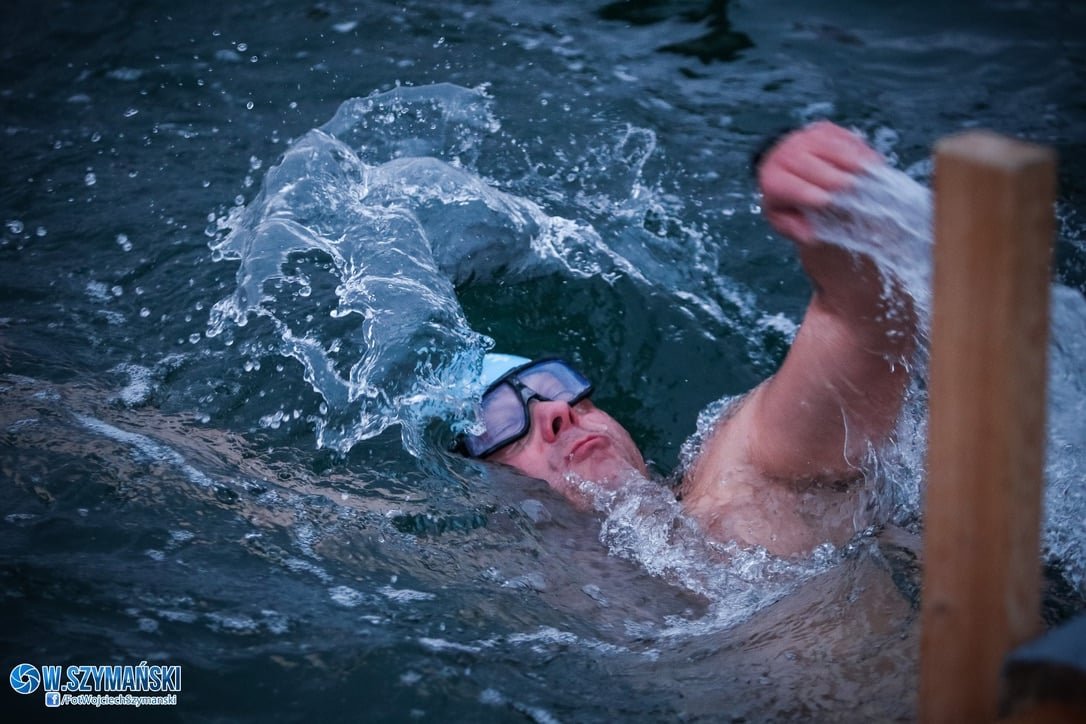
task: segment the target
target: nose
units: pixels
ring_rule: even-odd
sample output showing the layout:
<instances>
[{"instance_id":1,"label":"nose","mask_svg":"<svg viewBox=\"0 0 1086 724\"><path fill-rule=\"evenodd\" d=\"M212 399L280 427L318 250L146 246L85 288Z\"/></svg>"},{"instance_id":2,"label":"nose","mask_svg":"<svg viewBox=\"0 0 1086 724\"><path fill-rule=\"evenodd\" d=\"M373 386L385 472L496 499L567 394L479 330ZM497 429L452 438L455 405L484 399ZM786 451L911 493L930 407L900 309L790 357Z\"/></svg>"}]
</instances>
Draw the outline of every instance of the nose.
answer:
<instances>
[{"instance_id":1,"label":"nose","mask_svg":"<svg viewBox=\"0 0 1086 724\"><path fill-rule=\"evenodd\" d=\"M564 428L574 423L572 407L567 402L556 400L545 401L537 400L531 403L532 427L539 431L545 443L553 443Z\"/></svg>"}]
</instances>

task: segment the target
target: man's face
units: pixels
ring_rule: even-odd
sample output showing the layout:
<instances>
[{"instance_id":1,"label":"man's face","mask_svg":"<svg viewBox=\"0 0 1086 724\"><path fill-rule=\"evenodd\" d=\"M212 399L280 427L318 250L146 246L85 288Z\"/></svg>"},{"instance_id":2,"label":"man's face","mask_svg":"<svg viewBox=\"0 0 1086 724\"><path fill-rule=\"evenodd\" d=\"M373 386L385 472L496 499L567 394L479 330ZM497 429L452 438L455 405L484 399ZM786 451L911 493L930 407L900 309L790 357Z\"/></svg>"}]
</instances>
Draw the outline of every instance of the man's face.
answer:
<instances>
[{"instance_id":1,"label":"man's face","mask_svg":"<svg viewBox=\"0 0 1086 724\"><path fill-rule=\"evenodd\" d=\"M531 425L527 436L488 456L487 460L512 466L527 475L544 480L554 489L571 498L581 498L571 484L570 475L611 487L618 484L632 471L648 476L643 458L627 431L613 418L585 399L572 406L565 402L536 400L529 403Z\"/></svg>"}]
</instances>

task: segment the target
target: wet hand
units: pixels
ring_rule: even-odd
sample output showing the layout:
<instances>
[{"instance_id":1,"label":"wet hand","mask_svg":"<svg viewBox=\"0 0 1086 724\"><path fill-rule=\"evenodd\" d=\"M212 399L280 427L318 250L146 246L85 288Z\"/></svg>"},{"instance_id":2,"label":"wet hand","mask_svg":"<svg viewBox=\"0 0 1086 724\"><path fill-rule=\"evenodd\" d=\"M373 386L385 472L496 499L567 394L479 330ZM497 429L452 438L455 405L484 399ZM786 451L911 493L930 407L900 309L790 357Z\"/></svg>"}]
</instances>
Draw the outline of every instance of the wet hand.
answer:
<instances>
[{"instance_id":1,"label":"wet hand","mask_svg":"<svg viewBox=\"0 0 1086 724\"><path fill-rule=\"evenodd\" d=\"M771 226L781 234L801 244L809 244L815 241L811 227L805 216L805 211L825 208L830 202L833 194L850 186L858 175L871 165L885 163L880 155L855 134L830 122L818 122L787 135L767 153L758 170L758 182L763 194L763 210Z\"/></svg>"}]
</instances>

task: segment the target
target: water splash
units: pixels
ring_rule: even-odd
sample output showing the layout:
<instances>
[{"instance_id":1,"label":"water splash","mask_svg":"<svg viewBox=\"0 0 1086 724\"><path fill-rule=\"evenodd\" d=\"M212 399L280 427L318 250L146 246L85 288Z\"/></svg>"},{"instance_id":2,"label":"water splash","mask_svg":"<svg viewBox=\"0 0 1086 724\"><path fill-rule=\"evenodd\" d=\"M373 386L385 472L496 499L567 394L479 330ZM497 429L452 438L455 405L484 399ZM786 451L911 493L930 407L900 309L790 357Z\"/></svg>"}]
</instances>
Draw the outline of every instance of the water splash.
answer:
<instances>
[{"instance_id":1,"label":"water splash","mask_svg":"<svg viewBox=\"0 0 1086 724\"><path fill-rule=\"evenodd\" d=\"M927 433L926 348L931 318L932 201L931 192L904 173L885 166L872 170L851 189L836 196L832 210L811 217L817 234L830 242L872 257L884 274L888 294L895 283L909 294L918 313L918 354L913 361L913 380L891 446L881 451L876 461L890 495L888 519L902 524L919 518L923 491ZM1086 344L1086 300L1078 291L1053 283L1051 293L1047 439L1044 540L1045 554L1060 563L1073 586L1086 593L1086 492L1082 491L1083 461L1086 457L1086 385Z\"/></svg>"},{"instance_id":2,"label":"water splash","mask_svg":"<svg viewBox=\"0 0 1086 724\"><path fill-rule=\"evenodd\" d=\"M875 259L884 275L887 295L900 289L910 296L919 316L917 360L913 360L913 381L892 443L872 457L866 481L878 499L880 520L907 526L920 518L927 436L926 352L931 306L932 202L930 192L901 172L884 167L869 174L851 190L836 197L833 210L813 218L819 237ZM712 614L697 622L677 621L669 629L638 631L637 635L676 636L735 625L841 560L842 552L827 544L802 561L777 558L758 548L749 549L710 540L686 514L669 489L635 475L616 490L585 481L576 481L577 487L604 516L600 537L612 554L636 561L649 572L712 600ZM1053 287L1046 506L1044 541L1047 556L1059 561L1069 581L1082 592L1086 558L1086 545L1082 533L1086 519L1086 495L1081 484L1086 447L1086 432L1080 422L1086 418L1086 345L1086 300L1076 291L1057 285ZM699 416L696 433L682 446L680 470L689 466L698 455L706 437L743 397L729 396L709 405Z\"/></svg>"},{"instance_id":3,"label":"water splash","mask_svg":"<svg viewBox=\"0 0 1086 724\"><path fill-rule=\"evenodd\" d=\"M823 212L812 214L810 220L816 236L828 242L871 257L877 264L887 282L897 282L908 296L918 313L920 330L924 338L929 327L931 310L932 206L931 191L901 172L884 165L871 168L852 188L835 196L832 206Z\"/></svg>"},{"instance_id":4,"label":"water splash","mask_svg":"<svg viewBox=\"0 0 1086 724\"><path fill-rule=\"evenodd\" d=\"M246 205L237 205L209 231L214 259L239 261L235 291L212 307L206 335L231 339L255 316L268 322L271 334L244 347L257 355L271 349L300 363L304 379L324 400L319 413L309 416L316 428L318 444L343 451L398 424L406 447L416 455L422 447L421 431L428 417L450 418L458 428L471 424L480 359L493 342L470 329L455 294L456 285L493 279L508 283L549 274L614 281L623 277L667 294L711 323L756 331L762 321L748 298L698 264L700 276L677 271L673 259L706 256L692 228L652 235L643 228L647 216L670 228L670 200L640 183L643 166L656 147L653 133L628 126L613 146L599 147L560 176L575 179L572 213L618 221L622 230L609 228L606 241L591 220L549 213L527 196L502 190L475 169L485 142L500 129L485 91L444 84L395 90L345 102L327 124L302 136L265 175L258 195Z\"/></svg>"},{"instance_id":5,"label":"water splash","mask_svg":"<svg viewBox=\"0 0 1086 724\"><path fill-rule=\"evenodd\" d=\"M641 637L684 637L735 626L792 591L804 581L826 570L840 559L840 552L830 544L820 546L803 560L773 556L761 547L743 547L733 542L720 542L707 537L698 524L686 514L682 503L676 499L672 490L632 472L619 486L604 486L582 479L570 480L576 489L603 517L599 537L611 554L637 563L649 573L708 599L711 605L707 615L693 621L681 617L665 620L663 627L653 623L627 624L630 635Z\"/></svg>"},{"instance_id":6,"label":"water splash","mask_svg":"<svg viewBox=\"0 0 1086 724\"><path fill-rule=\"evenodd\" d=\"M396 90L344 103L331 121L301 137L265 175L259 195L218 222L211 245L215 258L239 261L236 290L213 307L207 335L237 335L253 316L268 321L273 337L249 349L272 349L300 363L305 380L325 402L314 419L319 445L344 450L397 424L407 450L420 455L424 423L432 417L454 418L461 427L471 425L477 372L491 341L469 328L456 297L456 286L477 280L515 281L548 274L612 280L623 277L667 295L702 321L707 334L724 327L746 339L755 361L768 333L789 335L787 321L764 315L749 294L720 274L716 254L703 231L680 221L681 202L643 180L643 168L656 146L653 133L628 125L613 144L596 145L547 174L530 173L501 187L476 169L499 127L485 90L441 85ZM914 299L923 343L930 315L931 195L900 171L879 167L837 200L832 210L811 220L823 238L874 258L886 274L886 295L901 287ZM922 355L911 363L916 378L893 445L877 457L878 475L888 492L883 517L900 523L916 519L922 490L926 411ZM1071 489L1084 447L1074 423L1075 404L1050 435L1050 489ZM1071 521L1084 508L1065 492L1051 505L1046 538L1054 555L1082 562L1086 557ZM1052 392L1063 406L1084 396L1055 381ZM676 572L693 591L705 588L694 571ZM550 213L528 196L546 198L569 214ZM1081 368L1083 355L1072 351L1067 376ZM1054 344L1069 345L1065 332L1055 332ZM504 137L515 153L525 148Z\"/></svg>"},{"instance_id":7,"label":"water splash","mask_svg":"<svg viewBox=\"0 0 1086 724\"><path fill-rule=\"evenodd\" d=\"M316 423L318 444L343 451L397 423L402 425L405 446L418 453L418 427L427 416L458 409L462 415L489 340L470 329L457 301L449 270L440 268L438 256L448 259L449 226L444 237L418 215L435 196L452 208L466 202L472 190L455 177L465 175L436 155L457 162L470 149L479 132L493 126L478 93L443 86L428 94L406 89L345 103L330 123L303 136L265 176L259 196L221 221L211 248L216 258L240 260L235 291L212 308L207 333L213 337L247 325L251 314L269 320L276 336L273 347L301 364L305 379L325 402ZM400 160L392 157L411 151L431 153L435 158ZM441 193L447 188L457 188L457 195ZM365 133L375 126L383 133Z\"/></svg>"},{"instance_id":8,"label":"water splash","mask_svg":"<svg viewBox=\"0 0 1086 724\"><path fill-rule=\"evenodd\" d=\"M933 203L931 191L903 172L886 165L871 167L851 188L836 195L830 208L810 215L809 219L818 238L871 258L880 270L883 282L883 297L891 314L901 309L901 299L908 299L915 318L915 352L911 359L895 361L909 366L912 373L904 404L889 445L875 452L868 461L868 478L875 492L880 521L909 525L920 517L923 490L927 432L927 352L930 335L933 232Z\"/></svg>"},{"instance_id":9,"label":"water splash","mask_svg":"<svg viewBox=\"0 0 1086 724\"><path fill-rule=\"evenodd\" d=\"M1070 582L1086 596L1086 487L1083 483L1086 478L1086 398L1086 298L1077 290L1054 284L1051 299L1050 343L1048 363L1046 475L1044 544L1049 557L1060 563Z\"/></svg>"}]
</instances>

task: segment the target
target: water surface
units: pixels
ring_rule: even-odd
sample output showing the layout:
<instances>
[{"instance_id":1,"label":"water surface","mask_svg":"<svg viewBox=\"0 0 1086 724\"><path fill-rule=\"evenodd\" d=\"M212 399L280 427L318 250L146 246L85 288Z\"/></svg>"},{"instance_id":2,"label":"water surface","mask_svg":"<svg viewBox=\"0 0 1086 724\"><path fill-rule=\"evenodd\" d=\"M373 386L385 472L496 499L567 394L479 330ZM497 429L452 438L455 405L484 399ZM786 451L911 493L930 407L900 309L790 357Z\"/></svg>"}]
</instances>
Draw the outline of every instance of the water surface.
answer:
<instances>
[{"instance_id":1,"label":"water surface","mask_svg":"<svg viewBox=\"0 0 1086 724\"><path fill-rule=\"evenodd\" d=\"M0 346L3 509L0 524L4 663L181 663L185 673L177 718L288 719L729 720L911 720L916 660L915 575L907 553L869 538L793 566L754 554L724 564L648 490L620 518L575 512L536 483L444 455L449 432L434 415L470 423L470 369L488 343L519 354L565 353L597 381L596 401L626 424L663 476L673 472L705 406L763 380L783 357L810 291L789 246L763 223L746 162L764 134L822 117L856 128L912 178L928 182L932 142L949 133L980 126L1054 146L1061 155L1054 299L1046 551L1066 589L1083 593L1086 336L1084 10L1070 2L915 3L890 9L844 2L690 3L226 3L8 3L1 22ZM900 483L886 516L916 528L923 450L906 439L892 468ZM36 715L41 700L8 692L6 701ZM922 430L922 406L911 407L911 430Z\"/></svg>"}]
</instances>

